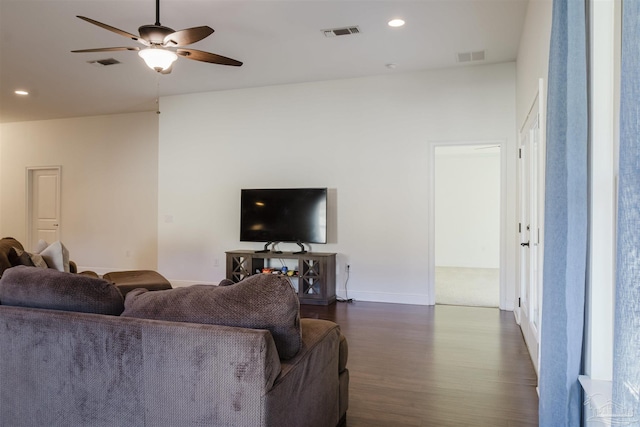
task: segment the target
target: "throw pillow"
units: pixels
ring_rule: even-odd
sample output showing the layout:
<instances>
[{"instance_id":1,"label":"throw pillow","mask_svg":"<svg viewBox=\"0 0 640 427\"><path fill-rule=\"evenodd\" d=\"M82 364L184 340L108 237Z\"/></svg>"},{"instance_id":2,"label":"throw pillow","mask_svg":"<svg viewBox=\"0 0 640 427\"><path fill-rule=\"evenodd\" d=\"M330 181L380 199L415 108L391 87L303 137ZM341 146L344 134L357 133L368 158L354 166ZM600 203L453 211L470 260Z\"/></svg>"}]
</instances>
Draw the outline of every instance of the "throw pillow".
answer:
<instances>
[{"instance_id":1,"label":"throw pillow","mask_svg":"<svg viewBox=\"0 0 640 427\"><path fill-rule=\"evenodd\" d=\"M40 268L49 268L49 267L42 255L33 253L35 254L29 254L30 261L32 262L33 266Z\"/></svg>"},{"instance_id":2,"label":"throw pillow","mask_svg":"<svg viewBox=\"0 0 640 427\"><path fill-rule=\"evenodd\" d=\"M301 345L301 335L299 309L299 302L295 291L287 279L279 276L258 274L230 286L196 285L160 291L149 291L145 289L135 289L126 294L123 316L172 321L222 325L258 329L265 329L270 331L281 359L289 359L297 354Z\"/></svg>"},{"instance_id":3,"label":"throw pillow","mask_svg":"<svg viewBox=\"0 0 640 427\"><path fill-rule=\"evenodd\" d=\"M104 280L76 274L62 272L52 269L42 269L34 267L16 266L5 271L0 280L0 304L5 305L82 312L102 314L119 315L124 309L123 297L115 285Z\"/></svg>"},{"instance_id":4,"label":"throw pillow","mask_svg":"<svg viewBox=\"0 0 640 427\"><path fill-rule=\"evenodd\" d=\"M65 246L59 240L46 247L43 251L38 252L42 257L50 269L51 267L59 271L70 272L69 259L69 253Z\"/></svg>"},{"instance_id":5,"label":"throw pillow","mask_svg":"<svg viewBox=\"0 0 640 427\"><path fill-rule=\"evenodd\" d=\"M46 240L40 239L33 250L35 254L36 253L38 254L40 253L50 245L45 241Z\"/></svg>"},{"instance_id":6,"label":"throw pillow","mask_svg":"<svg viewBox=\"0 0 640 427\"><path fill-rule=\"evenodd\" d=\"M30 266L34 266L29 253L21 249L16 247L12 247L9 252L9 260L12 266L23 265Z\"/></svg>"},{"instance_id":7,"label":"throw pillow","mask_svg":"<svg viewBox=\"0 0 640 427\"><path fill-rule=\"evenodd\" d=\"M46 262L42 256L38 254L32 253L27 252L17 247L12 247L9 253L9 259L12 266L24 265L27 266L33 266L41 268L49 268Z\"/></svg>"},{"instance_id":8,"label":"throw pillow","mask_svg":"<svg viewBox=\"0 0 640 427\"><path fill-rule=\"evenodd\" d=\"M9 259L9 255L11 248L16 247L22 249L24 249L20 242L10 237L7 237L0 239L0 278L4 271L14 266Z\"/></svg>"}]
</instances>

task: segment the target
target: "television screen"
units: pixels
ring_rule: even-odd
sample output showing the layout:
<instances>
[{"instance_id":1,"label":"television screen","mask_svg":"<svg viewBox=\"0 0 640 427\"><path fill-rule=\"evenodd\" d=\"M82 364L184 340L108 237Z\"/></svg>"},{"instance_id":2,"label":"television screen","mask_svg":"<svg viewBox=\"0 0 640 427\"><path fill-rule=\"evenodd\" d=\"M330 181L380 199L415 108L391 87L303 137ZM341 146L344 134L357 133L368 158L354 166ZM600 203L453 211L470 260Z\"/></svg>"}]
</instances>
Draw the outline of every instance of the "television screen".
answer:
<instances>
[{"instance_id":1,"label":"television screen","mask_svg":"<svg viewBox=\"0 0 640 427\"><path fill-rule=\"evenodd\" d=\"M326 243L327 237L327 188L297 188L293 189L241 189L241 216L240 241L263 242L290 242L313 243Z\"/></svg>"}]
</instances>

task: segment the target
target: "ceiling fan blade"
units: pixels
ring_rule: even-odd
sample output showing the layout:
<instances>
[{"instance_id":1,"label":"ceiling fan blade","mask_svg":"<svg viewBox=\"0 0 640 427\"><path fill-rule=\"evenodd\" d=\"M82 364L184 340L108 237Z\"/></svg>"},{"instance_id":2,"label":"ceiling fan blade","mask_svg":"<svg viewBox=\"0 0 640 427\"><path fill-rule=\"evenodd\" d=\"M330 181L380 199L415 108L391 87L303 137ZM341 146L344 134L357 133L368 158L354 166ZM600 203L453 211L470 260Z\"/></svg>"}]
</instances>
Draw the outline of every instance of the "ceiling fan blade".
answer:
<instances>
[{"instance_id":1,"label":"ceiling fan blade","mask_svg":"<svg viewBox=\"0 0 640 427\"><path fill-rule=\"evenodd\" d=\"M239 61L229 58L215 54L198 50L192 49L177 49L176 54L189 59L217 64L235 66L241 66L243 63Z\"/></svg>"},{"instance_id":2,"label":"ceiling fan blade","mask_svg":"<svg viewBox=\"0 0 640 427\"><path fill-rule=\"evenodd\" d=\"M166 36L163 42L163 46L183 46L191 44L201 40L211 35L214 31L213 29L207 26L201 26L180 30Z\"/></svg>"},{"instance_id":3,"label":"ceiling fan blade","mask_svg":"<svg viewBox=\"0 0 640 427\"><path fill-rule=\"evenodd\" d=\"M150 45L147 41L140 38L140 37L119 29L84 16L76 16L85 21L93 24L102 28L113 32L120 35L131 39L139 42L145 45Z\"/></svg>"},{"instance_id":4,"label":"ceiling fan blade","mask_svg":"<svg viewBox=\"0 0 640 427\"><path fill-rule=\"evenodd\" d=\"M74 50L70 52L75 53L79 53L98 52L119 51L138 51L141 49L137 47L108 47L106 48L96 48L90 49Z\"/></svg>"}]
</instances>

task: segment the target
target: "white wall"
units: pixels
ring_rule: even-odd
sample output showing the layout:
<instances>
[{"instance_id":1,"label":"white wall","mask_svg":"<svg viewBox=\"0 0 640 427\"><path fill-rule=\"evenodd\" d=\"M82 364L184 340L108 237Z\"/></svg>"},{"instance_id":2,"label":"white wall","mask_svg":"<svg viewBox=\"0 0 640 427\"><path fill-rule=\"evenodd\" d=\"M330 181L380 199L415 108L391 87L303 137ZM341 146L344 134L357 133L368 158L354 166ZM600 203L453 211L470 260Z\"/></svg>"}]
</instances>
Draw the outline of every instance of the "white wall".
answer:
<instances>
[{"instance_id":1,"label":"white wall","mask_svg":"<svg viewBox=\"0 0 640 427\"><path fill-rule=\"evenodd\" d=\"M544 82L544 92L546 96L548 71L551 26L552 10L552 0L529 0L527 8L527 12L519 46L516 70L517 76L517 123L518 130L522 127L538 90L538 79L543 78Z\"/></svg>"},{"instance_id":2,"label":"white wall","mask_svg":"<svg viewBox=\"0 0 640 427\"><path fill-rule=\"evenodd\" d=\"M500 178L501 159L499 148L465 146L460 147L435 147L435 266L482 268L500 268L500 209L501 205L500 196L501 183Z\"/></svg>"},{"instance_id":3,"label":"white wall","mask_svg":"<svg viewBox=\"0 0 640 427\"><path fill-rule=\"evenodd\" d=\"M345 279L344 264L350 264L349 296L363 300L418 303L427 302L428 236L428 147L430 141L507 140L509 147L509 159L515 159L515 63L501 64L343 80L165 97L161 101L159 158L158 269L174 282L215 283L225 276L224 251L240 248L261 248L261 244L239 243L239 199L241 187L327 187L335 191L334 242L326 245L313 245L312 250L338 253L338 287L341 294ZM516 206L513 187L506 202ZM507 221L515 223L514 211L510 209ZM510 165L507 176L513 180L515 169ZM515 282L511 271L507 282Z\"/></svg>"},{"instance_id":4,"label":"white wall","mask_svg":"<svg viewBox=\"0 0 640 427\"><path fill-rule=\"evenodd\" d=\"M0 125L0 235L14 237L26 243L26 166L62 165L61 212L61 240L69 250L71 258L83 269L92 269L99 273L123 269L155 269L157 264L157 161L158 119L155 112L4 124Z\"/></svg>"}]
</instances>

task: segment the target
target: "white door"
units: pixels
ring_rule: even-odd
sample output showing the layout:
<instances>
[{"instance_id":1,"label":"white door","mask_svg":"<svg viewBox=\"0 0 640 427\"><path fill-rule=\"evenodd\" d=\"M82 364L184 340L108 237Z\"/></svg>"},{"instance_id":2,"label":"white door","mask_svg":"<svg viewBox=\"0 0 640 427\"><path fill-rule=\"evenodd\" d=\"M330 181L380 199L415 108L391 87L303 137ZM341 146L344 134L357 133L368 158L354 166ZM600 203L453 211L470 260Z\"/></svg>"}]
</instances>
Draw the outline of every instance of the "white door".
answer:
<instances>
[{"instance_id":1,"label":"white door","mask_svg":"<svg viewBox=\"0 0 640 427\"><path fill-rule=\"evenodd\" d=\"M61 167L50 167L46 168L27 168L28 194L28 209L27 216L29 249L32 250L36 245L40 239L44 240L50 243L60 240L60 207Z\"/></svg>"},{"instance_id":2,"label":"white door","mask_svg":"<svg viewBox=\"0 0 640 427\"><path fill-rule=\"evenodd\" d=\"M519 283L516 308L516 313L536 372L538 368L539 348L541 278L540 269L541 251L539 215L540 200L541 196L539 178L541 161L540 156L540 120L539 101L537 97L520 134L520 141L518 166L519 172L519 221L518 226L520 247L519 262Z\"/></svg>"}]
</instances>

